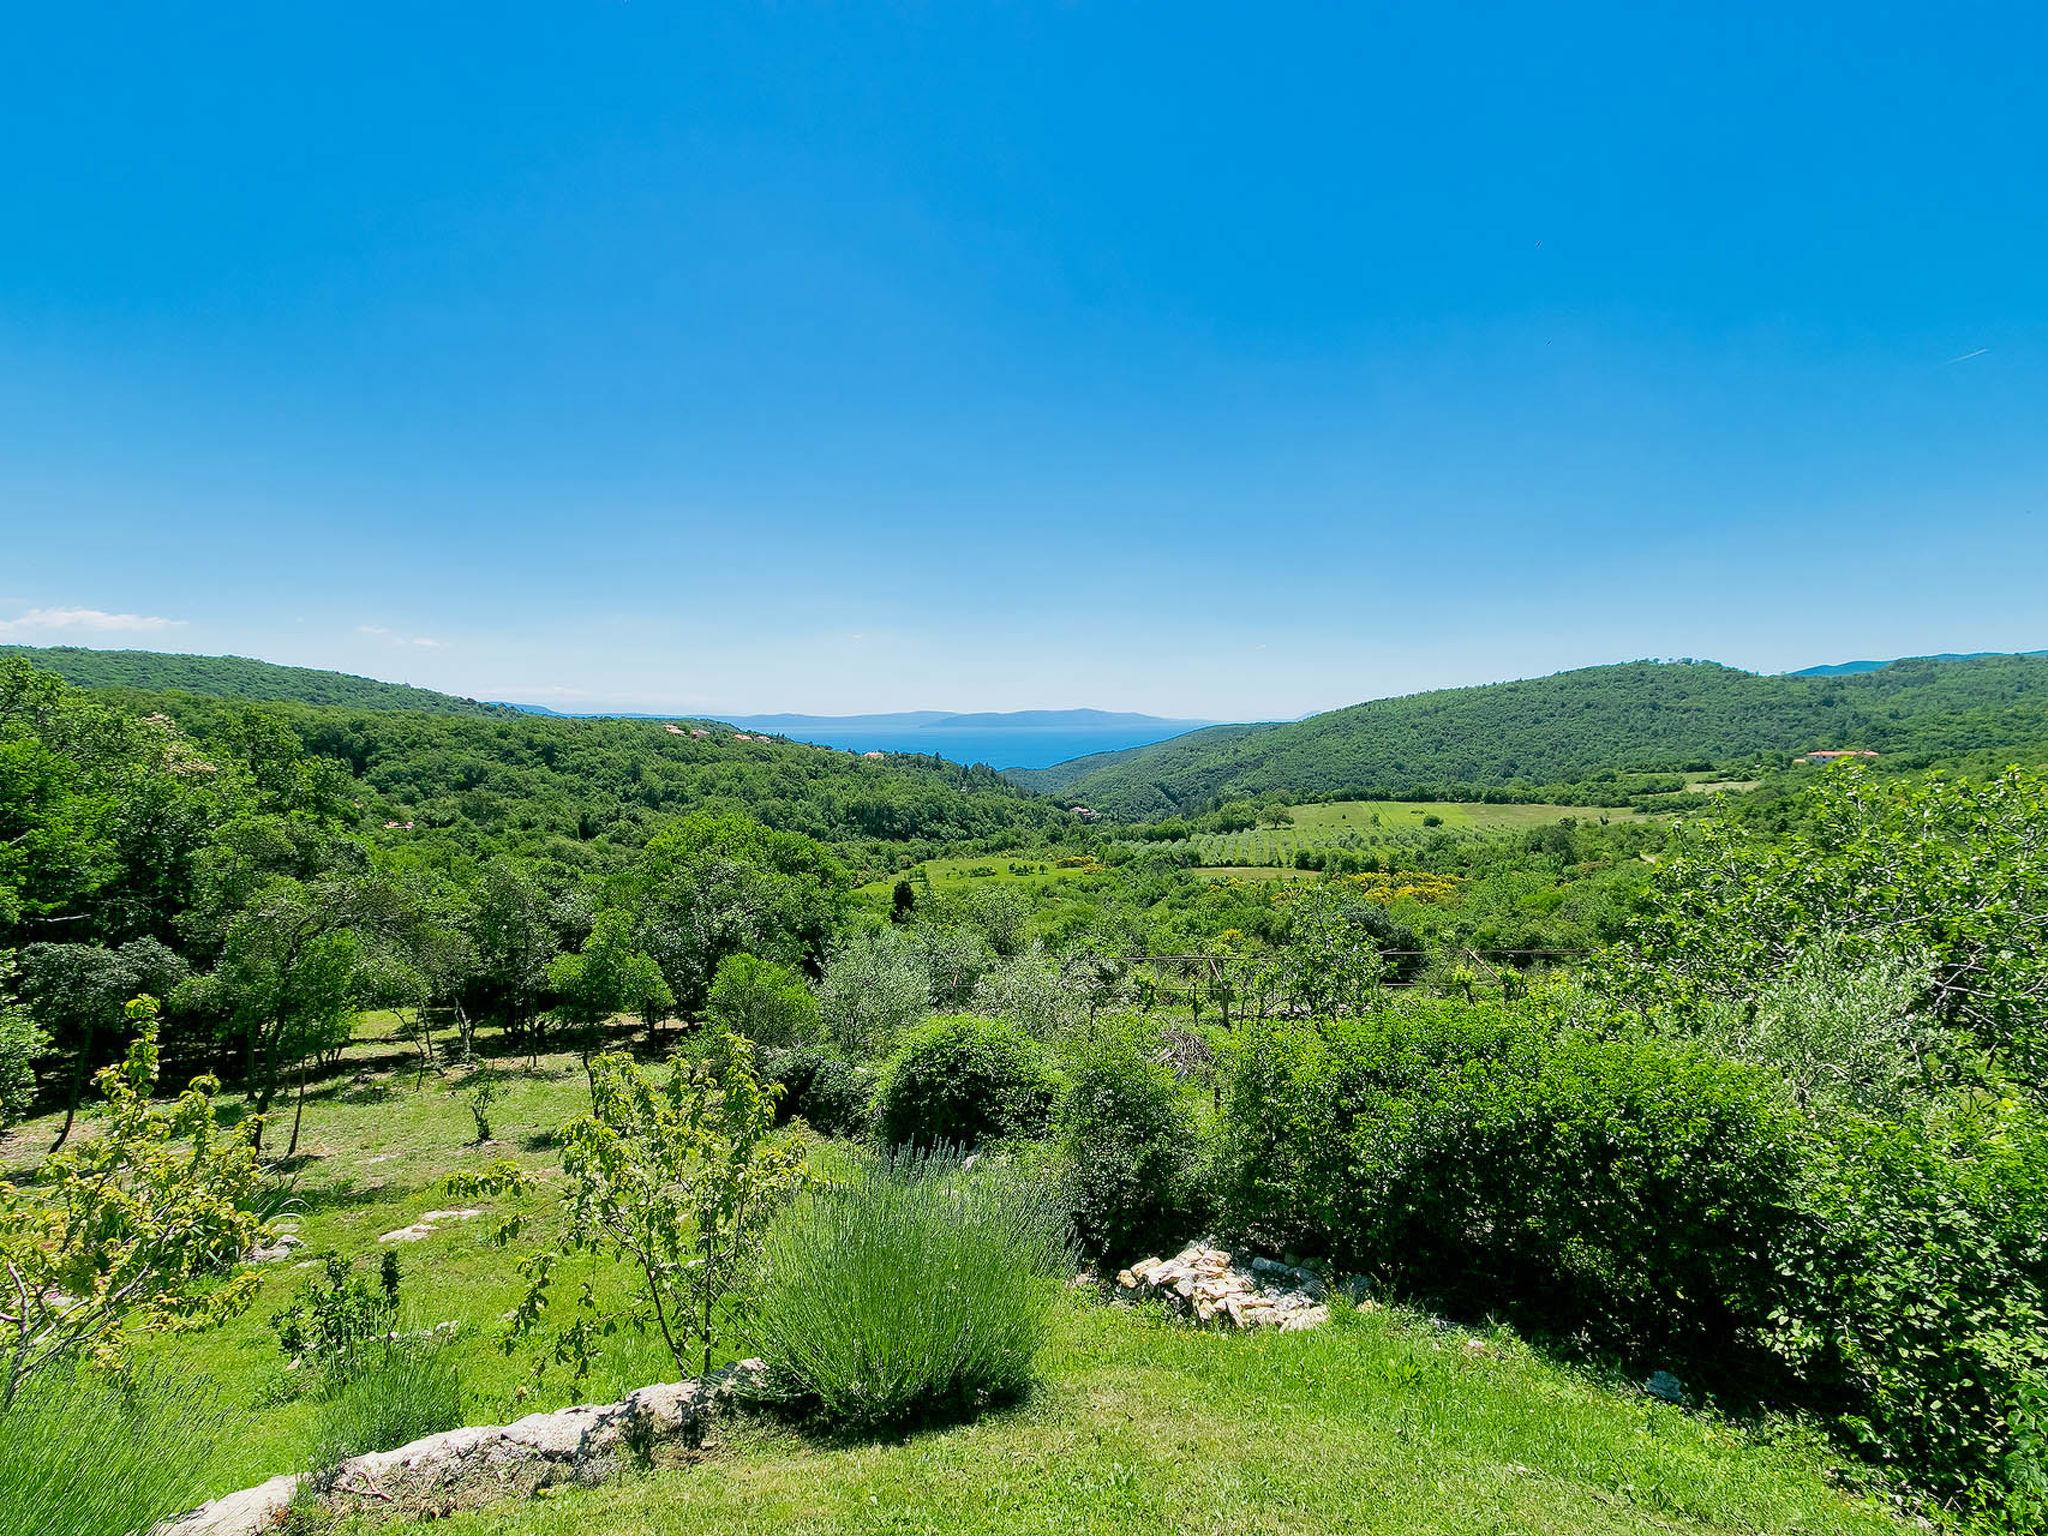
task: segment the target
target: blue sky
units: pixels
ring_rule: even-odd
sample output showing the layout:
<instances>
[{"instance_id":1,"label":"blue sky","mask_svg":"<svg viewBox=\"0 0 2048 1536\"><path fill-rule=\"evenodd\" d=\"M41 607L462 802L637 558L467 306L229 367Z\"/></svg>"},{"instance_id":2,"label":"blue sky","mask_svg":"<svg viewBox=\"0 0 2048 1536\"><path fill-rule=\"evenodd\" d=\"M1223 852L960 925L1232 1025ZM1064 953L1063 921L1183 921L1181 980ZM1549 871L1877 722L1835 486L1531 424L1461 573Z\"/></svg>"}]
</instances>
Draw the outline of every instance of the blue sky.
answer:
<instances>
[{"instance_id":1,"label":"blue sky","mask_svg":"<svg viewBox=\"0 0 2048 1536\"><path fill-rule=\"evenodd\" d=\"M849 4L387 6L18 7L0 81L0 639L248 653L538 703L708 711L1097 706L1219 718L1285 716L1393 692L1649 655L1699 655L1768 670L1867 655L2048 646L2048 45L2041 6L1324 6Z\"/></svg>"}]
</instances>

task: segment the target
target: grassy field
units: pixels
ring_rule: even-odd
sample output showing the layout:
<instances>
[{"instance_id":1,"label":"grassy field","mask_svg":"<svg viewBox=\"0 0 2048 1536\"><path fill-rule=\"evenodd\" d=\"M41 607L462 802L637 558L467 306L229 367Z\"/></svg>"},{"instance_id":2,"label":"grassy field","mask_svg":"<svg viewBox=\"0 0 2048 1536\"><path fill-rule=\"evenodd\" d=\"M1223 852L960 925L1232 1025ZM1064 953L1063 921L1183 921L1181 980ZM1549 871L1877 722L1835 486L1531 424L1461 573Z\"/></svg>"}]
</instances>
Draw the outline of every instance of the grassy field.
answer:
<instances>
[{"instance_id":1,"label":"grassy field","mask_svg":"<svg viewBox=\"0 0 2048 1536\"><path fill-rule=\"evenodd\" d=\"M1633 811L1581 806L1444 802L1348 801L1289 806L1290 825L1228 833L1201 833L1188 840L1206 869L1288 866L1299 851L1340 849L1398 855L1403 848L1419 848L1438 836L1464 840L1513 835L1568 819L1595 822L1644 819Z\"/></svg>"},{"instance_id":2,"label":"grassy field","mask_svg":"<svg viewBox=\"0 0 2048 1536\"><path fill-rule=\"evenodd\" d=\"M293 1219L303 1246L289 1258L266 1266L263 1290L254 1307L220 1330L150 1342L144 1357L204 1379L253 1409L209 1473L209 1486L221 1493L299 1466L315 1407L296 1387L269 1320L309 1283L320 1260L332 1253L352 1258L370 1274L385 1247L377 1239L433 1211L481 1205L451 1198L442 1184L448 1174L506 1157L535 1170L554 1170L553 1132L588 1106L586 1081L575 1055L544 1055L535 1069L520 1057L503 1060L504 1093L490 1111L495 1143L478 1148L459 1070L418 1083L408 1045L390 1037L391 1015L371 1015L356 1047L308 1096ZM495 1208L475 1219L446 1224L422 1240L393 1245L403 1268L404 1328L457 1323L453 1344L476 1422L499 1422L537 1408L611 1395L675 1374L664 1352L631 1336L594 1379L579 1388L565 1380L529 1381L530 1353L510 1358L499 1349L503 1315L523 1289L508 1254L487 1243ZM56 1116L17 1126L0 1144L0 1165L16 1171L39 1157L55 1130ZM620 1286L623 1275L610 1271L597 1276L607 1292Z\"/></svg>"},{"instance_id":3,"label":"grassy field","mask_svg":"<svg viewBox=\"0 0 2048 1536\"><path fill-rule=\"evenodd\" d=\"M935 893L954 894L988 883L1006 883L1042 890L1100 870L1080 862L1062 867L1052 855L1011 853L979 855L928 860L918 867ZM892 875L859 887L856 895L865 901L887 903L899 876Z\"/></svg>"},{"instance_id":4,"label":"grassy field","mask_svg":"<svg viewBox=\"0 0 2048 1536\"><path fill-rule=\"evenodd\" d=\"M878 1442L831 1443L765 1422L728 1427L705 1459L590 1489L419 1525L364 1527L424 1536L678 1536L708 1530L739 1536L833 1536L842 1533L1014 1536L1018 1533L1418 1533L1872 1533L1900 1528L1826 1485L1823 1453L1795 1437L1768 1445L1720 1422L1617 1392L1534 1358L1512 1338L1466 1336L1409 1313L1343 1311L1329 1327L1309 1334L1234 1336L1203 1332L1077 1298L1060 1312L1043 1387L1027 1402L967 1424Z\"/></svg>"}]
</instances>

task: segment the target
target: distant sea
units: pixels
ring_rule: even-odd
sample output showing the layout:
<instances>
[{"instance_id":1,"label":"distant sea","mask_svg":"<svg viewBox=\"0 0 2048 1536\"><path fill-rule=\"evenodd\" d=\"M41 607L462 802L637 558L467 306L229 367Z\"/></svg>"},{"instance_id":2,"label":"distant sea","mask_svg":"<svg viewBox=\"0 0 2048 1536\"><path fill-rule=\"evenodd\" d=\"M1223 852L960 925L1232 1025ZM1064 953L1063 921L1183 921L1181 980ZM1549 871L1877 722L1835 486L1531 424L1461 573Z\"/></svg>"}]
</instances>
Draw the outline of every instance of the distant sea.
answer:
<instances>
[{"instance_id":1,"label":"distant sea","mask_svg":"<svg viewBox=\"0 0 2048 1536\"><path fill-rule=\"evenodd\" d=\"M1183 733L1189 726L1180 722L1162 722L1159 726L1082 729L1070 727L837 727L820 725L780 726L735 717L731 722L743 728L771 730L795 740L860 752L875 751L935 755L966 764L982 763L999 769L1044 767L1080 756L1146 744Z\"/></svg>"}]
</instances>

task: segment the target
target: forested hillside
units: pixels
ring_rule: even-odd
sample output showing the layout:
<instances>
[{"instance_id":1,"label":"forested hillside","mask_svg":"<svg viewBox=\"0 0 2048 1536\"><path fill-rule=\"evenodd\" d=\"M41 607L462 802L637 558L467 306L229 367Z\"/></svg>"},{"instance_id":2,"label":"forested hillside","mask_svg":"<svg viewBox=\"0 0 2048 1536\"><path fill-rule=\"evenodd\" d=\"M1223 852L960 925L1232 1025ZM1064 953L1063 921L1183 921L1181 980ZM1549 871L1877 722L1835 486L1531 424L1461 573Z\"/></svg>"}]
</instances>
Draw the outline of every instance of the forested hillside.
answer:
<instances>
[{"instance_id":1,"label":"forested hillside","mask_svg":"<svg viewBox=\"0 0 2048 1536\"><path fill-rule=\"evenodd\" d=\"M93 693L130 717L161 713L171 724L174 747L199 761L261 766L269 759L306 757L323 812L374 842L413 847L413 858L435 862L502 852L585 868L603 867L642 845L669 818L695 810L742 811L766 826L840 846L857 864L948 844L1042 831L1060 820L1058 809L983 768L970 768L935 758L862 759L852 754L725 731L677 735L655 722L497 715L485 716L222 700L192 694Z\"/></svg>"},{"instance_id":2,"label":"forested hillside","mask_svg":"<svg viewBox=\"0 0 2048 1536\"><path fill-rule=\"evenodd\" d=\"M1640 662L1578 670L1547 677L1379 700L1281 725L1218 728L1013 778L1023 784L1119 817L1148 817L1193 809L1218 798L1282 794L1312 798L1438 797L1456 799L1574 785L1618 773L1783 763L1805 750L1866 747L1911 765L1987 748L2008 748L2034 759L2048 742L2048 658L1998 656L1956 662L1902 661L1876 672L1840 677L1762 676L1708 662Z\"/></svg>"},{"instance_id":3,"label":"forested hillside","mask_svg":"<svg viewBox=\"0 0 2048 1536\"><path fill-rule=\"evenodd\" d=\"M0 646L0 656L19 656L79 687L185 692L250 701L288 701L359 708L471 714L491 713L491 707L470 699L334 671L281 665L239 656L214 656L66 647Z\"/></svg>"}]
</instances>

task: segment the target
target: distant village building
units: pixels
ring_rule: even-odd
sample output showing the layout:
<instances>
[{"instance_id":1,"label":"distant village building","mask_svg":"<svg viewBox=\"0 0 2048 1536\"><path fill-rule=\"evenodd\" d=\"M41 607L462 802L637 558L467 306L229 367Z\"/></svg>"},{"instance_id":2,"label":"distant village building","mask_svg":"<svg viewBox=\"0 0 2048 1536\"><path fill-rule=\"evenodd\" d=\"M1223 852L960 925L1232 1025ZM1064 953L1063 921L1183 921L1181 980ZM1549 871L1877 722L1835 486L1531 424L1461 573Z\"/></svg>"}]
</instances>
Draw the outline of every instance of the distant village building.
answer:
<instances>
[{"instance_id":1,"label":"distant village building","mask_svg":"<svg viewBox=\"0 0 2048 1536\"><path fill-rule=\"evenodd\" d=\"M1877 751L1866 749L1829 749L1810 752L1802 755L1797 761L1816 763L1826 763L1848 758L1876 759L1879 755Z\"/></svg>"},{"instance_id":2,"label":"distant village building","mask_svg":"<svg viewBox=\"0 0 2048 1536\"><path fill-rule=\"evenodd\" d=\"M690 730L689 735L694 738L701 739L707 738L710 734L708 730L700 728Z\"/></svg>"},{"instance_id":3,"label":"distant village building","mask_svg":"<svg viewBox=\"0 0 2048 1536\"><path fill-rule=\"evenodd\" d=\"M1100 813L1083 805L1077 805L1070 808L1071 814L1083 822L1093 822L1100 819Z\"/></svg>"},{"instance_id":4,"label":"distant village building","mask_svg":"<svg viewBox=\"0 0 2048 1536\"><path fill-rule=\"evenodd\" d=\"M861 754L864 759L875 760L883 759L886 755L884 752L877 750L869 750Z\"/></svg>"},{"instance_id":5,"label":"distant village building","mask_svg":"<svg viewBox=\"0 0 2048 1536\"><path fill-rule=\"evenodd\" d=\"M678 736L685 734L682 727L672 723L663 725L664 731L668 734Z\"/></svg>"}]
</instances>

